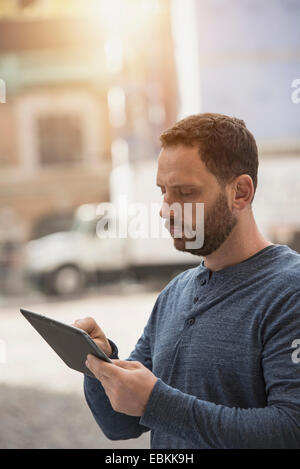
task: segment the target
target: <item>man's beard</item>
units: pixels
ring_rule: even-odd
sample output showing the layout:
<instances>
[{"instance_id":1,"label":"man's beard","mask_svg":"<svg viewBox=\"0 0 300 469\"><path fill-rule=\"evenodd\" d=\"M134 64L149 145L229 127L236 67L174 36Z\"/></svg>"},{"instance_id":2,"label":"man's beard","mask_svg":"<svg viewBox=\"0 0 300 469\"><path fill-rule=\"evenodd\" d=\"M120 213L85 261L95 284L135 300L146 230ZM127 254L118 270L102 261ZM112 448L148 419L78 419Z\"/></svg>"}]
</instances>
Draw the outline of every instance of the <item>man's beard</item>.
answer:
<instances>
[{"instance_id":1,"label":"man's beard","mask_svg":"<svg viewBox=\"0 0 300 469\"><path fill-rule=\"evenodd\" d=\"M228 204L225 192L221 191L218 196L214 204L206 214L205 212L204 221L204 240L202 248L188 249L185 247L187 242L194 240L183 238L174 238L174 245L177 250L191 253L191 254L199 256L208 256L217 250L224 242L228 237L237 223L237 219L230 210Z\"/></svg>"}]
</instances>

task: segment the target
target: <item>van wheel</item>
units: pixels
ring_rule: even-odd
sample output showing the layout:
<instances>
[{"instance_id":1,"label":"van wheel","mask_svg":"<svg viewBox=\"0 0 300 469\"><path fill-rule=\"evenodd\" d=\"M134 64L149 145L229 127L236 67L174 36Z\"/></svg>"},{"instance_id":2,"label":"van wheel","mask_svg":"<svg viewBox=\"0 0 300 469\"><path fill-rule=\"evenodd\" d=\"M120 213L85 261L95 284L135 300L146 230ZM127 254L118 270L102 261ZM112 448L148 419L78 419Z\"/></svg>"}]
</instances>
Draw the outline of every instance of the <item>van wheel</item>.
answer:
<instances>
[{"instance_id":1,"label":"van wheel","mask_svg":"<svg viewBox=\"0 0 300 469\"><path fill-rule=\"evenodd\" d=\"M52 273L50 280L50 284L47 289L52 293L56 295L62 296L73 295L82 292L85 285L84 274L75 266L70 265L66 265L61 267Z\"/></svg>"}]
</instances>

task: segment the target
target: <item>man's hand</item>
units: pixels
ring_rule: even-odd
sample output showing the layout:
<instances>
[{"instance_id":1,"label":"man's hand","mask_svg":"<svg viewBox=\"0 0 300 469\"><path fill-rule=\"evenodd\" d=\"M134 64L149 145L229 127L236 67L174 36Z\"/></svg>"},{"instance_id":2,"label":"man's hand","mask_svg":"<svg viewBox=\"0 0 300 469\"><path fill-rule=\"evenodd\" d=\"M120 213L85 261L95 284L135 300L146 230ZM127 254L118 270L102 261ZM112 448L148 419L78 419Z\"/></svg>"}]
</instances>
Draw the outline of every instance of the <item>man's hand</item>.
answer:
<instances>
[{"instance_id":1,"label":"man's hand","mask_svg":"<svg viewBox=\"0 0 300 469\"><path fill-rule=\"evenodd\" d=\"M144 412L152 390L157 380L153 373L139 362L135 361L112 360L113 364L108 363L89 354L87 358L86 365L101 383L110 401L112 407L115 411L132 416L142 416Z\"/></svg>"},{"instance_id":2,"label":"man's hand","mask_svg":"<svg viewBox=\"0 0 300 469\"><path fill-rule=\"evenodd\" d=\"M102 330L93 318L89 317L77 320L71 325L83 330L87 333L107 356L110 357L112 353L112 350L110 344Z\"/></svg>"}]
</instances>

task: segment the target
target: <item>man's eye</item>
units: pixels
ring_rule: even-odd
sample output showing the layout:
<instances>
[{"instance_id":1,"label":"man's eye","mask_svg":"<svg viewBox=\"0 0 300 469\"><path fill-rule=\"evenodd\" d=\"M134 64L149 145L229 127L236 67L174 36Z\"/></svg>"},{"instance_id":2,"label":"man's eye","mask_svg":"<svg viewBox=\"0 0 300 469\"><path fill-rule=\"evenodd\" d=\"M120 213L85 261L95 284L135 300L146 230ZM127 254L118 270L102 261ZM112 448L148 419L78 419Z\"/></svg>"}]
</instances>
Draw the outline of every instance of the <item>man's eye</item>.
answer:
<instances>
[{"instance_id":1,"label":"man's eye","mask_svg":"<svg viewBox=\"0 0 300 469\"><path fill-rule=\"evenodd\" d=\"M181 191L181 193L180 191L181 195L186 196L194 194L193 193L193 191Z\"/></svg>"}]
</instances>

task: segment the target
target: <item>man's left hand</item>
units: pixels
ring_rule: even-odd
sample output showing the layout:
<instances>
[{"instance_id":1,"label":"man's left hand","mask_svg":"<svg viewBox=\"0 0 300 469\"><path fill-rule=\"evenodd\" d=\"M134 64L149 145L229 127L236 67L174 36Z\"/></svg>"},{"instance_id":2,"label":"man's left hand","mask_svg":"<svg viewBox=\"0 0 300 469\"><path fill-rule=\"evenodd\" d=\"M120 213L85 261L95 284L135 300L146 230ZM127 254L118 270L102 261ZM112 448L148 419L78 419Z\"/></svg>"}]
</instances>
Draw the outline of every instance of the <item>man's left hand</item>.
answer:
<instances>
[{"instance_id":1,"label":"man's left hand","mask_svg":"<svg viewBox=\"0 0 300 469\"><path fill-rule=\"evenodd\" d=\"M109 399L113 409L118 412L133 416L142 416L144 412L153 388L158 378L147 368L139 362L135 361L119 360L112 360L113 364L109 363L97 358L93 355L89 354L87 358L86 365L95 376L101 383Z\"/></svg>"}]
</instances>

